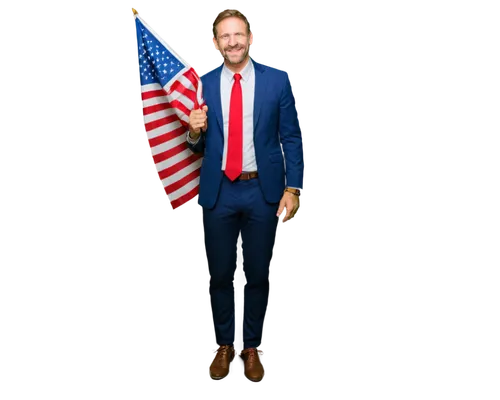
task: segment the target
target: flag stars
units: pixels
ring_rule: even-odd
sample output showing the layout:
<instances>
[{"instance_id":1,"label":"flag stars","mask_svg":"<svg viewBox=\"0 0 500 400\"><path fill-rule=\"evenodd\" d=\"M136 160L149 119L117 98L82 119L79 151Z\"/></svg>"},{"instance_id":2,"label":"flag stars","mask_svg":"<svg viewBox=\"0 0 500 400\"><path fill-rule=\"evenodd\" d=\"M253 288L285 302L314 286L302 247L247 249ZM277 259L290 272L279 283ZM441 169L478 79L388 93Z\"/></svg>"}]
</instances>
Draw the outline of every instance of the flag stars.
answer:
<instances>
[{"instance_id":1,"label":"flag stars","mask_svg":"<svg viewBox=\"0 0 500 400\"><path fill-rule=\"evenodd\" d=\"M138 47L138 54L140 78L143 84L150 84L154 82L161 83L163 86L185 66L177 59L153 34L143 27L139 37L142 37L142 42Z\"/></svg>"}]
</instances>

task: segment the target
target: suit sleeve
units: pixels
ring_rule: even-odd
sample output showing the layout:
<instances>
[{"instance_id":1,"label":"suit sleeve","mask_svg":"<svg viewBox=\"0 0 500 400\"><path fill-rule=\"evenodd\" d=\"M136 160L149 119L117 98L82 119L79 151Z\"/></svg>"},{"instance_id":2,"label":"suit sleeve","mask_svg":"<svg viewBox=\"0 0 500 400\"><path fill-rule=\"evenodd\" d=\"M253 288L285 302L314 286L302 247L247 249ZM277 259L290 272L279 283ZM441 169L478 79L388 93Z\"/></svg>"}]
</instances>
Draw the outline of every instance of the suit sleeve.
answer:
<instances>
[{"instance_id":1,"label":"suit sleeve","mask_svg":"<svg viewBox=\"0 0 500 400\"><path fill-rule=\"evenodd\" d=\"M292 92L291 85L287 74L285 72L285 81L280 100L279 133L282 146L285 158L286 178L286 186L290 187L303 188L303 172L304 168L302 140L294 98Z\"/></svg>"}]
</instances>

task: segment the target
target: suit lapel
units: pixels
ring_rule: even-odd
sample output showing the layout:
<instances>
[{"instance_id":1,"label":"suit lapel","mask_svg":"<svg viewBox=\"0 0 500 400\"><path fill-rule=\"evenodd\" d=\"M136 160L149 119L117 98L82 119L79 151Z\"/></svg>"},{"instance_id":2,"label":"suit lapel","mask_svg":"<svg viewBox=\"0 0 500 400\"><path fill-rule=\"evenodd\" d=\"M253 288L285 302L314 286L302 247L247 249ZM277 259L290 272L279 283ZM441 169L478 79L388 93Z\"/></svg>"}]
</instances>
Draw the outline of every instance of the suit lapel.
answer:
<instances>
[{"instance_id":1,"label":"suit lapel","mask_svg":"<svg viewBox=\"0 0 500 400\"><path fill-rule=\"evenodd\" d=\"M268 85L267 84L267 77L265 73L265 67L257 63L252 59L254 65L255 73L255 83L254 106L253 124L254 126L254 134L255 136L257 124L259 119L261 107L265 96Z\"/></svg>"},{"instance_id":2,"label":"suit lapel","mask_svg":"<svg viewBox=\"0 0 500 400\"><path fill-rule=\"evenodd\" d=\"M223 135L224 129L222 114L221 95L220 88L221 84L220 79L221 81L221 76L222 66L216 70L215 75L215 79L212 80L211 84L212 88L207 92L212 94L212 99L211 104L213 104L215 115L216 113L216 118L219 125L221 134Z\"/></svg>"}]
</instances>

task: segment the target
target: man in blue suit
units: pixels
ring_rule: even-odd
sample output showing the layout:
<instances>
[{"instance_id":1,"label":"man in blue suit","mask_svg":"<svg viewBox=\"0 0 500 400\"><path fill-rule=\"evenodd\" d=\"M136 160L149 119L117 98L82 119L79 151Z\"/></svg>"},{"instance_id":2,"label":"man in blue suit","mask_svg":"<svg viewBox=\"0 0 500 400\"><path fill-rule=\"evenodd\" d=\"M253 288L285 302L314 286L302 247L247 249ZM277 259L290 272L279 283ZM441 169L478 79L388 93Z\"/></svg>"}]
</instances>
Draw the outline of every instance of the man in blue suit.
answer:
<instances>
[{"instance_id":1,"label":"man in blue suit","mask_svg":"<svg viewBox=\"0 0 500 400\"><path fill-rule=\"evenodd\" d=\"M210 295L216 338L219 348L209 370L212 379L223 379L229 372L229 365L234 357L234 295L233 280L236 267L237 241L241 232L245 275L243 340L245 346L240 355L245 364L245 376L256 383L263 378L264 370L256 348L261 344L263 325L268 300L269 286L268 276L279 215L287 208L283 222L293 218L299 207L299 197L303 179L303 156L301 134L290 84L287 73L257 63L248 56L253 37L247 18L237 10L225 10L219 14L213 24L214 44L224 58L223 65L201 77L206 107L191 112L187 143L193 151L204 153L200 177L199 203L203 208L205 243L210 275Z\"/></svg>"}]
</instances>

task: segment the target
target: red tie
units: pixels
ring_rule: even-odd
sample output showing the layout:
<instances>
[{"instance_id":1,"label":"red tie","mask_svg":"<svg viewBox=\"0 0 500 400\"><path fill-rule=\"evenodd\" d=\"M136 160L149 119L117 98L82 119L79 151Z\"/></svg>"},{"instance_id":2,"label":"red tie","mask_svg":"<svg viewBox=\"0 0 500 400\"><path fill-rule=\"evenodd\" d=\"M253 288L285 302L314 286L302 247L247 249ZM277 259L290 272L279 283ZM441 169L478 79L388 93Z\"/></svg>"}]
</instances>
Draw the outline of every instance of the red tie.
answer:
<instances>
[{"instance_id":1,"label":"red tie","mask_svg":"<svg viewBox=\"0 0 500 400\"><path fill-rule=\"evenodd\" d=\"M233 181L241 174L242 169L243 125L242 87L240 83L241 75L237 73L234 76L234 82L232 87L230 103L229 117L228 140L227 155L225 173L230 180Z\"/></svg>"}]
</instances>

